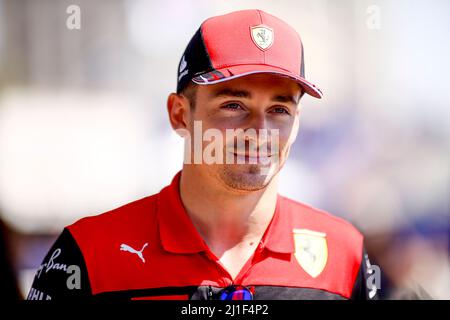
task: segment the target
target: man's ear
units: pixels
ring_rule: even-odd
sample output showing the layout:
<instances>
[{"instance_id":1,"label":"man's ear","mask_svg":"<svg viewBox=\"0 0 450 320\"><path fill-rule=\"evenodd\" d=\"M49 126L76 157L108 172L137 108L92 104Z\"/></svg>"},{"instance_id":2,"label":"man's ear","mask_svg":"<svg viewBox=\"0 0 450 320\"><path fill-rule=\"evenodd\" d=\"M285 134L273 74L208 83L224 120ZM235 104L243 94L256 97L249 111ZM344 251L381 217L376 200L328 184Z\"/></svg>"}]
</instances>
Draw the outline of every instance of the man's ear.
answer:
<instances>
[{"instance_id":1,"label":"man's ear","mask_svg":"<svg viewBox=\"0 0 450 320\"><path fill-rule=\"evenodd\" d=\"M190 108L188 99L182 95L174 93L172 93L168 96L167 103L167 108L170 122L173 129L179 134L183 136L182 132L188 129L188 125Z\"/></svg>"}]
</instances>

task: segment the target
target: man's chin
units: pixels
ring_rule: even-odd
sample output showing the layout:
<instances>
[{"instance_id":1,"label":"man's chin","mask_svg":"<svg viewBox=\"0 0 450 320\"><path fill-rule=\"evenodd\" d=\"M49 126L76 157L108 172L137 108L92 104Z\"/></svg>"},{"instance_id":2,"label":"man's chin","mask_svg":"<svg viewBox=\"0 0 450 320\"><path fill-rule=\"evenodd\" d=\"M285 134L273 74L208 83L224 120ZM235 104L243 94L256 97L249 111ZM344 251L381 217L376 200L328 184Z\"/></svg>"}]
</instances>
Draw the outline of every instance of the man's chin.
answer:
<instances>
[{"instance_id":1,"label":"man's chin","mask_svg":"<svg viewBox=\"0 0 450 320\"><path fill-rule=\"evenodd\" d=\"M225 165L220 171L220 177L223 182L232 189L244 191L257 191L266 188L272 179L274 174L269 172L269 166L267 166L256 164L246 164L244 165Z\"/></svg>"}]
</instances>

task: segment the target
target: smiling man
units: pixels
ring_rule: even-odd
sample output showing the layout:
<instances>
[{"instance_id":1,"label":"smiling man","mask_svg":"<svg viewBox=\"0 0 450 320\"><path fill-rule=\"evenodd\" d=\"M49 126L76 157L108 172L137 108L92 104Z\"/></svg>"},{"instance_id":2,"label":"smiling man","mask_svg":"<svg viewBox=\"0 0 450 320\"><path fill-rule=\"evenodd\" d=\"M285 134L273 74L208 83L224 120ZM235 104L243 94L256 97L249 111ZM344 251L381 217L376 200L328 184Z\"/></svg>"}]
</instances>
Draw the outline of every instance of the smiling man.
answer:
<instances>
[{"instance_id":1,"label":"smiling man","mask_svg":"<svg viewBox=\"0 0 450 320\"><path fill-rule=\"evenodd\" d=\"M277 299L365 299L375 297L377 289L367 279L373 273L364 250L363 237L351 224L320 210L278 195L278 177L297 134L299 125L299 100L305 93L320 99L322 91L305 80L303 46L297 31L281 20L260 10L245 10L211 18L203 22L187 46L179 64L177 92L169 95L167 103L170 124L185 140L185 159L182 170L173 177L172 183L158 193L97 216L85 218L66 228L49 252L37 274L28 299L62 299L81 298L116 299L218 299L222 300Z\"/></svg>"}]
</instances>

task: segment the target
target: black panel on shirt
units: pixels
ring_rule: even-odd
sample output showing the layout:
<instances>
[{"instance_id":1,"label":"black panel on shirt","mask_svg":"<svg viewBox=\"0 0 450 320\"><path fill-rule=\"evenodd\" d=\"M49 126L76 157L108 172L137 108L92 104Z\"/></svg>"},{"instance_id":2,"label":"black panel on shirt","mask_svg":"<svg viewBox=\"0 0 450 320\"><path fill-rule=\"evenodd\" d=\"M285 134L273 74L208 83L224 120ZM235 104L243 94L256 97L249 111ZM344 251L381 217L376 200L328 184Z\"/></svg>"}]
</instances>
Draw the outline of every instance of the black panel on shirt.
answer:
<instances>
[{"instance_id":1,"label":"black panel on shirt","mask_svg":"<svg viewBox=\"0 0 450 320\"><path fill-rule=\"evenodd\" d=\"M374 266L371 266L365 248L363 247L362 257L360 266L357 278L354 285L351 298L353 300L378 300L378 289L371 286L375 284L374 278L369 280L369 277L376 277Z\"/></svg>"},{"instance_id":2,"label":"black panel on shirt","mask_svg":"<svg viewBox=\"0 0 450 320\"><path fill-rule=\"evenodd\" d=\"M166 287L145 289L114 291L101 293L95 296L97 300L122 301L130 300L134 298L152 298L176 296L181 296L186 295L187 299L192 300L217 300L220 293L223 288L210 286L189 286L185 287ZM252 286L254 290L254 300L346 300L346 298L338 294L333 293L318 289L275 286L261 286Z\"/></svg>"},{"instance_id":3,"label":"black panel on shirt","mask_svg":"<svg viewBox=\"0 0 450 320\"><path fill-rule=\"evenodd\" d=\"M86 298L91 296L91 290L87 270L83 256L75 240L67 228L61 234L51 248L36 273L32 286L28 295L27 300L65 300Z\"/></svg>"}]
</instances>

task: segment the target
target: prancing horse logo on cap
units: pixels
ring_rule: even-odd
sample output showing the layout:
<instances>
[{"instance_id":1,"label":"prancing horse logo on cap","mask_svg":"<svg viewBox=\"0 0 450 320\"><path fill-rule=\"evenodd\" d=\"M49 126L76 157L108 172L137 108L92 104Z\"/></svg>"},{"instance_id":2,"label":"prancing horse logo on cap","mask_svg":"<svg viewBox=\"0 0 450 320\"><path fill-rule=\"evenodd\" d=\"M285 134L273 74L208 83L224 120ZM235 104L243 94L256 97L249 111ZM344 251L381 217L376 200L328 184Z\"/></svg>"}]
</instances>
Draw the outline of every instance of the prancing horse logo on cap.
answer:
<instances>
[{"instance_id":1,"label":"prancing horse logo on cap","mask_svg":"<svg viewBox=\"0 0 450 320\"><path fill-rule=\"evenodd\" d=\"M274 39L274 34L273 29L267 26L263 25L257 25L259 26L255 26L251 27L251 37L256 46L263 51L268 49L273 43Z\"/></svg>"}]
</instances>

